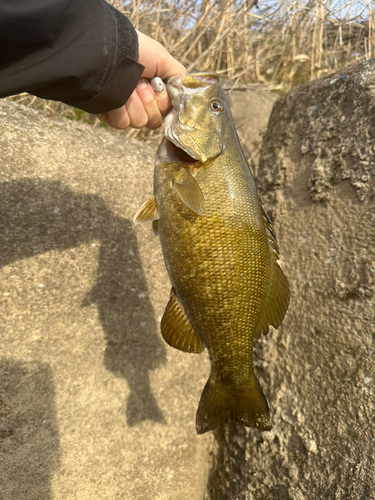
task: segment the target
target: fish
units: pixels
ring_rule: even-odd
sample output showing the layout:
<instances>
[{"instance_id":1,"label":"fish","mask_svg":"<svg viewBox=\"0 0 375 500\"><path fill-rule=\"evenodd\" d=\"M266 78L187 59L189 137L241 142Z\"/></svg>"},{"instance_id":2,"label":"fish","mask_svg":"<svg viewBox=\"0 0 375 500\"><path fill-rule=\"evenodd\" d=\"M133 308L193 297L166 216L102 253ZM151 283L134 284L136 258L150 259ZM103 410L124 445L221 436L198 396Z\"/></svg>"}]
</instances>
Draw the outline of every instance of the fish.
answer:
<instances>
[{"instance_id":1,"label":"fish","mask_svg":"<svg viewBox=\"0 0 375 500\"><path fill-rule=\"evenodd\" d=\"M260 430L270 430L272 426L268 404L254 372L253 361L253 342L263 334L267 334L270 325L277 329L283 320L290 302L290 294L287 279L278 263L279 249L273 225L256 187L255 182L240 146L228 103L215 71L179 75L169 78L165 84L173 106L163 121L164 136L157 151L154 174L154 196L141 206L134 218L135 224L151 222L154 232L159 235L164 261L172 286L168 303L161 321L161 333L167 344L179 350L191 353L199 353L206 349L211 363L211 374L202 392L196 416L196 431L200 435L232 420Z\"/></svg>"}]
</instances>

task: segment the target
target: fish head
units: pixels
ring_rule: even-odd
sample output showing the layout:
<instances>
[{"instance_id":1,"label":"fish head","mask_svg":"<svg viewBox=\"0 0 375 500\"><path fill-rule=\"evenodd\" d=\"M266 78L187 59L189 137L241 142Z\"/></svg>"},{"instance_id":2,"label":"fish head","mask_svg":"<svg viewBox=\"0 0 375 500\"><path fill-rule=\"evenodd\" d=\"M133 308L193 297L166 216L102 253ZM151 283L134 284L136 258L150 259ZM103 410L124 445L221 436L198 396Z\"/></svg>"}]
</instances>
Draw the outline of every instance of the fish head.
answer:
<instances>
[{"instance_id":1,"label":"fish head","mask_svg":"<svg viewBox=\"0 0 375 500\"><path fill-rule=\"evenodd\" d=\"M231 122L231 118L228 103L219 83L219 79L216 73L212 72L180 75L169 78L166 84L167 90L172 102L173 108L165 118L163 125L165 138L177 147L183 150L191 159L203 163L220 155L224 150L225 146L224 137L227 124Z\"/></svg>"}]
</instances>

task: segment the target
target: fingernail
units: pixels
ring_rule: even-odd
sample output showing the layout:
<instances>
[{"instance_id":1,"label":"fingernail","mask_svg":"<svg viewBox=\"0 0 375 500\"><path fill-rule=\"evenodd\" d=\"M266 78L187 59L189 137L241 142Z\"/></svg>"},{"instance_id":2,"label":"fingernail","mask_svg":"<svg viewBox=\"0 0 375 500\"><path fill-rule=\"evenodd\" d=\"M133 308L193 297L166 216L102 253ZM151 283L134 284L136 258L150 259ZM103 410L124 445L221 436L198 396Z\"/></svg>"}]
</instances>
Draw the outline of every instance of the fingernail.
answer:
<instances>
[{"instance_id":1,"label":"fingernail","mask_svg":"<svg viewBox=\"0 0 375 500\"><path fill-rule=\"evenodd\" d=\"M161 78L159 77L155 77L151 79L151 85L152 87L155 92L161 92L163 91L165 87L163 82Z\"/></svg>"},{"instance_id":2,"label":"fingernail","mask_svg":"<svg viewBox=\"0 0 375 500\"><path fill-rule=\"evenodd\" d=\"M140 89L144 89L148 87L149 83L149 81L145 78L141 78L138 83L137 86Z\"/></svg>"}]
</instances>

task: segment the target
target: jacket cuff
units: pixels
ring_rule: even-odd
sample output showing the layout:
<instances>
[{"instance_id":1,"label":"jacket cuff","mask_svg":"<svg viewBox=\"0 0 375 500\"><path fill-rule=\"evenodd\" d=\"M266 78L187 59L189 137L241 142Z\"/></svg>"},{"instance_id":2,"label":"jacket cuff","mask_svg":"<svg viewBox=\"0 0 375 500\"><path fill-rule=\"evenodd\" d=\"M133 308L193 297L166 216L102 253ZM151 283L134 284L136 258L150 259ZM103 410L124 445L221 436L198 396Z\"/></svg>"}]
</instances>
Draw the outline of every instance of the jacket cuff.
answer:
<instances>
[{"instance_id":1,"label":"jacket cuff","mask_svg":"<svg viewBox=\"0 0 375 500\"><path fill-rule=\"evenodd\" d=\"M130 97L143 73L144 67L136 61L128 57L119 63L107 80L98 94L89 100L78 102L69 102L70 105L83 110L89 113L95 114L107 112L122 107Z\"/></svg>"},{"instance_id":2,"label":"jacket cuff","mask_svg":"<svg viewBox=\"0 0 375 500\"><path fill-rule=\"evenodd\" d=\"M138 36L135 29L128 19L110 4L106 4L111 16L115 20L116 32L115 50L113 62L113 67L99 92L95 96L88 100L77 102L70 102L70 105L94 114L107 112L122 107L130 97L143 73L144 67L137 62L139 53L138 46Z\"/></svg>"}]
</instances>

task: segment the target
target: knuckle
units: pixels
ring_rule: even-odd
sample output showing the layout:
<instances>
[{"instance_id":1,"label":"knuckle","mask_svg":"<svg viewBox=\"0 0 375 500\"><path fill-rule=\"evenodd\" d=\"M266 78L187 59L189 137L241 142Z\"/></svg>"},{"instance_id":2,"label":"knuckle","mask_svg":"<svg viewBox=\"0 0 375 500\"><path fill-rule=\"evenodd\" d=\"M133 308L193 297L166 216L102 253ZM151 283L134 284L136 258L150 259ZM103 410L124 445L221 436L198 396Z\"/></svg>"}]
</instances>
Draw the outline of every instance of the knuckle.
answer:
<instances>
[{"instance_id":1,"label":"knuckle","mask_svg":"<svg viewBox=\"0 0 375 500\"><path fill-rule=\"evenodd\" d=\"M141 128L145 127L148 123L148 117L146 113L144 115L133 117L131 121L131 126L135 128Z\"/></svg>"},{"instance_id":2,"label":"knuckle","mask_svg":"<svg viewBox=\"0 0 375 500\"><path fill-rule=\"evenodd\" d=\"M162 121L161 117L157 117L152 120L151 119L147 125L147 129L148 128L151 130L155 130L161 125Z\"/></svg>"},{"instance_id":3,"label":"knuckle","mask_svg":"<svg viewBox=\"0 0 375 500\"><path fill-rule=\"evenodd\" d=\"M119 128L123 129L127 128L130 124L130 119L127 113L126 115L122 117Z\"/></svg>"}]
</instances>

